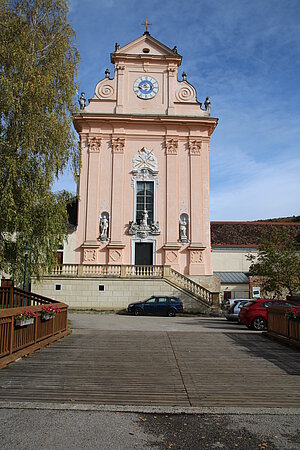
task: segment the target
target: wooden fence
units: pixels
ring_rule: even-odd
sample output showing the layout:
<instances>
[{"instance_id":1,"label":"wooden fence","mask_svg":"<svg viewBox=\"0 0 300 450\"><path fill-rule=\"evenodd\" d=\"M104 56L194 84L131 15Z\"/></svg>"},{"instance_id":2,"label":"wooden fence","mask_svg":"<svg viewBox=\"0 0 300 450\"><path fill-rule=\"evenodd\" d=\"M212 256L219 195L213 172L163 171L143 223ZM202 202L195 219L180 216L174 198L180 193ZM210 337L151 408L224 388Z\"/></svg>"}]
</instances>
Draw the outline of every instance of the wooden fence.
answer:
<instances>
[{"instance_id":1,"label":"wooden fence","mask_svg":"<svg viewBox=\"0 0 300 450\"><path fill-rule=\"evenodd\" d=\"M22 356L43 347L68 334L68 307L66 304L12 287L2 287L0 290L0 368ZM32 323L25 326L16 326L15 317L31 309L36 315ZM59 308L61 312L57 313L54 317L49 320L43 320L42 315L43 305L51 305Z\"/></svg>"},{"instance_id":2,"label":"wooden fence","mask_svg":"<svg viewBox=\"0 0 300 450\"><path fill-rule=\"evenodd\" d=\"M286 314L287 314L287 308L278 306L272 306L272 308L268 309L268 332L276 334L295 341L300 341L300 320L298 319L289 318Z\"/></svg>"}]
</instances>

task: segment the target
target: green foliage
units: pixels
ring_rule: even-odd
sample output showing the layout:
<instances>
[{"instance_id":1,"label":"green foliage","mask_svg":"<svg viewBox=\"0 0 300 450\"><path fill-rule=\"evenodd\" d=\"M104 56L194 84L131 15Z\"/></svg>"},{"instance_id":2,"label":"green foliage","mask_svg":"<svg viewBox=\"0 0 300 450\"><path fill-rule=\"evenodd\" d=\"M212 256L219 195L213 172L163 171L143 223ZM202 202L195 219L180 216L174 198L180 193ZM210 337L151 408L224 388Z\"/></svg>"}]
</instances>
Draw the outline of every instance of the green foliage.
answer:
<instances>
[{"instance_id":1,"label":"green foliage","mask_svg":"<svg viewBox=\"0 0 300 450\"><path fill-rule=\"evenodd\" d=\"M78 173L80 164L79 151L72 125L72 113L76 111L76 73L79 57L74 42L75 35L67 20L68 5L65 0L1 0L0 11L0 194L0 270L10 271L17 281L21 281L24 268L24 249L27 242L31 248L31 255L29 269L31 274L39 276L43 270L50 269L55 263L55 252L66 236L68 221L66 207L71 198L70 194L63 192L54 194L51 190L54 181L69 165L74 174Z\"/></svg>"},{"instance_id":2,"label":"green foliage","mask_svg":"<svg viewBox=\"0 0 300 450\"><path fill-rule=\"evenodd\" d=\"M300 255L297 246L296 240L291 237L283 230L274 229L272 237L268 240L262 241L257 258L253 254L247 257L252 263L250 267L250 274L255 275L262 276L262 288L265 293L272 293L276 296L280 296L286 291L293 296L300 292Z\"/></svg>"}]
</instances>

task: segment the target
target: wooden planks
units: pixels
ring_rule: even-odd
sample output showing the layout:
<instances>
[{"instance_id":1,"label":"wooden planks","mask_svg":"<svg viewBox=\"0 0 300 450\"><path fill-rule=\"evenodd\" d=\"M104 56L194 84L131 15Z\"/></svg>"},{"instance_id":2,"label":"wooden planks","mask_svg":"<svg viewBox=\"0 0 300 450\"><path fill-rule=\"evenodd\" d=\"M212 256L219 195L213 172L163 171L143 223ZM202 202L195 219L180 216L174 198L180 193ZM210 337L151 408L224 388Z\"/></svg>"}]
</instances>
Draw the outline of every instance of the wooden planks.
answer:
<instances>
[{"instance_id":1,"label":"wooden planks","mask_svg":"<svg viewBox=\"0 0 300 450\"><path fill-rule=\"evenodd\" d=\"M231 406L260 407L300 407L300 362L299 353L265 339L260 335L252 333L241 334L178 332L101 331L76 329L72 335L29 357L0 370L0 400L66 402L130 405L185 406L212 406L227 407Z\"/></svg>"}]
</instances>

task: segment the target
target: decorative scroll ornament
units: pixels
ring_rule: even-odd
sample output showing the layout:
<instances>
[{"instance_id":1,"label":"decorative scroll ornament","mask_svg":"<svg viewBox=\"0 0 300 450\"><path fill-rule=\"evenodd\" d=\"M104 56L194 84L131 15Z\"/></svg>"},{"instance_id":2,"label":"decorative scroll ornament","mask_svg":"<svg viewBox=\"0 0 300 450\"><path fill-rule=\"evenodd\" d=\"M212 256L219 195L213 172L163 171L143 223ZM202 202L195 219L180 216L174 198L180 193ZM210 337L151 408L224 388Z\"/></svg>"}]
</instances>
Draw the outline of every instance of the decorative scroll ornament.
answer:
<instances>
[{"instance_id":1,"label":"decorative scroll ornament","mask_svg":"<svg viewBox=\"0 0 300 450\"><path fill-rule=\"evenodd\" d=\"M179 102L188 102L195 101L195 92L192 86L190 86L187 82L183 82L185 83L185 85L176 91L176 97Z\"/></svg>"},{"instance_id":2,"label":"decorative scroll ornament","mask_svg":"<svg viewBox=\"0 0 300 450\"><path fill-rule=\"evenodd\" d=\"M101 144L101 138L99 137L89 137L88 140L88 144L89 152L100 152Z\"/></svg>"},{"instance_id":3,"label":"decorative scroll ornament","mask_svg":"<svg viewBox=\"0 0 300 450\"><path fill-rule=\"evenodd\" d=\"M189 145L190 155L194 155L199 156L201 154L201 150L202 142L201 140L191 140L190 142L189 140Z\"/></svg>"},{"instance_id":4,"label":"decorative scroll ornament","mask_svg":"<svg viewBox=\"0 0 300 450\"><path fill-rule=\"evenodd\" d=\"M148 169L155 172L158 168L157 160L155 156L151 150L147 150L144 146L142 149L138 150L138 154L136 154L133 158L133 170L136 171L140 171L144 169Z\"/></svg>"},{"instance_id":5,"label":"decorative scroll ornament","mask_svg":"<svg viewBox=\"0 0 300 450\"><path fill-rule=\"evenodd\" d=\"M108 98L113 98L115 93L114 88L114 87L109 84L100 84L97 89L97 95L99 98L110 99Z\"/></svg>"},{"instance_id":6,"label":"decorative scroll ornament","mask_svg":"<svg viewBox=\"0 0 300 450\"><path fill-rule=\"evenodd\" d=\"M165 142L166 148L166 154L169 155L177 155L178 151L178 140L176 139L166 139L166 144Z\"/></svg>"},{"instance_id":7,"label":"decorative scroll ornament","mask_svg":"<svg viewBox=\"0 0 300 450\"><path fill-rule=\"evenodd\" d=\"M111 142L112 148L113 153L124 153L125 142L125 138L112 138Z\"/></svg>"},{"instance_id":8,"label":"decorative scroll ornament","mask_svg":"<svg viewBox=\"0 0 300 450\"><path fill-rule=\"evenodd\" d=\"M147 220L148 222L148 214L147 209L143 211L142 219L140 224L135 223L137 222L130 221L129 224L128 232L129 234L140 238L145 239L150 235L160 235L159 222L154 222L149 225L148 226Z\"/></svg>"}]
</instances>

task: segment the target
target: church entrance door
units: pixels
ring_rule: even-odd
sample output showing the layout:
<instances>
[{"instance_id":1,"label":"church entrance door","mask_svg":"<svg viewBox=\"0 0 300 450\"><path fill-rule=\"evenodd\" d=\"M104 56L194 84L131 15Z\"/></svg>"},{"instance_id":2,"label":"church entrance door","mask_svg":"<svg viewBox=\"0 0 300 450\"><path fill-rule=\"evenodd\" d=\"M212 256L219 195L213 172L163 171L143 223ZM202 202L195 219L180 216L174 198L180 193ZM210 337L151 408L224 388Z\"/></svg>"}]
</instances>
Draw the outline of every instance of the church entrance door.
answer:
<instances>
[{"instance_id":1,"label":"church entrance door","mask_svg":"<svg viewBox=\"0 0 300 450\"><path fill-rule=\"evenodd\" d=\"M152 265L153 263L153 244L151 243L135 243L135 265Z\"/></svg>"}]
</instances>

